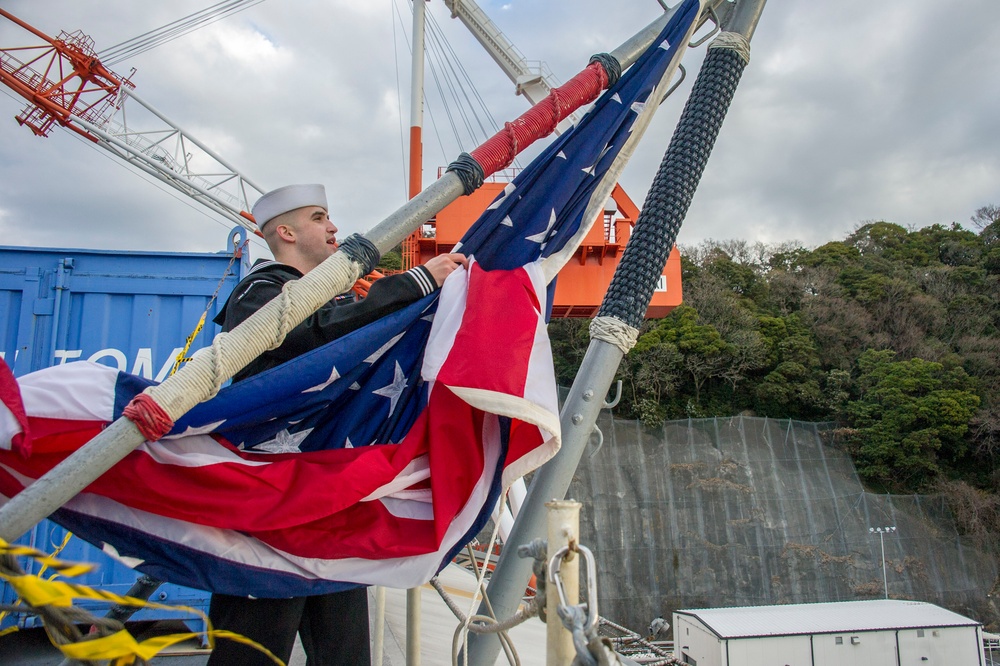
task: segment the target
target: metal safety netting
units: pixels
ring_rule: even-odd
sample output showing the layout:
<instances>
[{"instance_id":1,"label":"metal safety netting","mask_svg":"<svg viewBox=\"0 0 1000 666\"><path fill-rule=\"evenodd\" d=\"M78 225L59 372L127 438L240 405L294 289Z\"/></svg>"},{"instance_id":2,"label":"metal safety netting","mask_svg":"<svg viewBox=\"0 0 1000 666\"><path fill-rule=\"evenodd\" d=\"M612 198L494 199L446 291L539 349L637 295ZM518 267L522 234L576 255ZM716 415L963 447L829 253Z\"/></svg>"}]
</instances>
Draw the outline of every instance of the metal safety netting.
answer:
<instances>
[{"instance_id":1,"label":"metal safety netting","mask_svg":"<svg viewBox=\"0 0 1000 666\"><path fill-rule=\"evenodd\" d=\"M933 602L989 624L998 616L989 593L997 582L997 559L961 535L942 495L882 495L865 492L848 454L828 444L833 425L748 417L696 419L666 422L660 430L604 416L599 423L605 442L595 456L585 455L567 496L584 502L580 539L593 550L598 562L598 585L601 614L631 628L646 628L654 617L669 617L673 609L835 601L888 597ZM870 529L896 527L881 534Z\"/></svg>"}]
</instances>

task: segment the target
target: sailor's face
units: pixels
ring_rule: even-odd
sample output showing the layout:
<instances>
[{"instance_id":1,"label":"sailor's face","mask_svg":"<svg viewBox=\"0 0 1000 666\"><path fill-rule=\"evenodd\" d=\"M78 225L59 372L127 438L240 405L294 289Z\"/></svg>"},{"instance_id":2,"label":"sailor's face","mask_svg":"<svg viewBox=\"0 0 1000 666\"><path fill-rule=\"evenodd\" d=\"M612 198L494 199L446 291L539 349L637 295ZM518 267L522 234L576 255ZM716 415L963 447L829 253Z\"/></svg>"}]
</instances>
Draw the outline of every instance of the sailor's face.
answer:
<instances>
[{"instance_id":1,"label":"sailor's face","mask_svg":"<svg viewBox=\"0 0 1000 666\"><path fill-rule=\"evenodd\" d=\"M337 228L332 222L327 211L321 207L313 206L302 209L302 214L306 218L299 227L300 233L300 242L303 250L316 259L317 265L337 250L338 246L336 239Z\"/></svg>"}]
</instances>

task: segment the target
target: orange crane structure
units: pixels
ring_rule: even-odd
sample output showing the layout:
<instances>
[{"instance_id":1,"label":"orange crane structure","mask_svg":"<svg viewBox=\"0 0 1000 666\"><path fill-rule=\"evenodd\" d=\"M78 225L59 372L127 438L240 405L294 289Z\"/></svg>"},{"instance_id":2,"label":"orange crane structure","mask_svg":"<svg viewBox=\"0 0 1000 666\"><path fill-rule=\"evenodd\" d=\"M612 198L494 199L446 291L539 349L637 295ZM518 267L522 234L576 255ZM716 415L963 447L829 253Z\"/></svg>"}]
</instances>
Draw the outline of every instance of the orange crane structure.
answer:
<instances>
[{"instance_id":1,"label":"orange crane structure","mask_svg":"<svg viewBox=\"0 0 1000 666\"><path fill-rule=\"evenodd\" d=\"M639 208L620 185L616 184L605 209L577 250L573 259L559 273L553 298L551 316L557 318L573 317L590 318L596 316L639 214ZM443 0L453 16L461 21L515 86L515 92L534 105L545 98L558 83L543 63L529 61L473 0ZM422 229L410 236L403 246L403 267L407 268L421 263L437 253L451 251L465 232L503 190L507 183L497 181L486 183L475 192L450 204ZM662 318L682 302L680 253L673 247L646 313L646 318ZM579 119L575 112L559 123L556 133L566 131Z\"/></svg>"},{"instance_id":2,"label":"orange crane structure","mask_svg":"<svg viewBox=\"0 0 1000 666\"><path fill-rule=\"evenodd\" d=\"M0 8L0 15L42 40L42 44L0 48L0 82L26 100L28 105L15 119L40 137L47 136L57 124L89 140L124 161L167 184L233 222L256 233L249 203L265 191L202 143L137 96L131 79L135 69L125 78L106 68L97 57L92 39L81 31L61 32L53 38Z\"/></svg>"},{"instance_id":3,"label":"orange crane structure","mask_svg":"<svg viewBox=\"0 0 1000 666\"><path fill-rule=\"evenodd\" d=\"M15 120L39 136L46 137L57 124L95 143L118 158L169 185L227 219L259 234L249 210L251 202L266 190L139 97L131 80L134 69L124 78L101 64L92 39L81 31L59 33L55 39L0 8L0 15L43 41L40 45L0 47L0 82L29 102ZM595 317L640 211L620 186L616 186L603 214L557 279L552 311L552 317ZM417 265L440 253L450 251L506 184L502 182L488 182L476 192L449 205L403 243L403 268ZM674 247L646 315L651 318L663 317L681 302L680 257ZM544 77L523 77L511 65L501 64L510 76L517 79L518 90L534 103L534 87L548 91ZM490 22L491 40L517 57L506 59L516 67L519 55ZM447 3L475 34L482 34L483 21L470 23L458 8L463 3ZM354 291L363 297L370 282L359 280ZM411 181L419 182L419 169L411 161ZM382 274L374 273L366 279L377 279Z\"/></svg>"}]
</instances>

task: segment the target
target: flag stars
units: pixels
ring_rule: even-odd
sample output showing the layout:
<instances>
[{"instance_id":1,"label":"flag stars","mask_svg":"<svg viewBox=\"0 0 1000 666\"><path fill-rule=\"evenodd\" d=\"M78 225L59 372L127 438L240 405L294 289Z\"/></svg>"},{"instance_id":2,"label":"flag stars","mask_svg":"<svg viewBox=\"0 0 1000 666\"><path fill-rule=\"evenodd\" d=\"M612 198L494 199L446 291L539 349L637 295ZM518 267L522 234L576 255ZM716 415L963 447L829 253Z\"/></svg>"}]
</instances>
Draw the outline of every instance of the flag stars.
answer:
<instances>
[{"instance_id":1,"label":"flag stars","mask_svg":"<svg viewBox=\"0 0 1000 666\"><path fill-rule=\"evenodd\" d=\"M557 221L557 215L555 209L553 208L550 214L550 219L547 228L542 232L526 237L525 240L541 244L543 248L546 242L550 236Z\"/></svg>"},{"instance_id":2,"label":"flag stars","mask_svg":"<svg viewBox=\"0 0 1000 666\"><path fill-rule=\"evenodd\" d=\"M604 148L598 157L595 161L593 165L587 168L583 169L584 173L591 175L596 175L597 166L607 153L613 148L613 144L608 143Z\"/></svg>"},{"instance_id":3,"label":"flag stars","mask_svg":"<svg viewBox=\"0 0 1000 666\"><path fill-rule=\"evenodd\" d=\"M407 387L407 379L398 362L396 361L393 382L379 389L374 390L373 394L389 398L390 402L389 415L393 413L400 397Z\"/></svg>"},{"instance_id":4,"label":"flag stars","mask_svg":"<svg viewBox=\"0 0 1000 666\"><path fill-rule=\"evenodd\" d=\"M630 133L633 131L635 123L636 123L643 112L646 106L646 102L642 102L636 101L631 104L630 108L636 115L632 122L629 126L628 132Z\"/></svg>"},{"instance_id":5,"label":"flag stars","mask_svg":"<svg viewBox=\"0 0 1000 666\"><path fill-rule=\"evenodd\" d=\"M372 354L364 360L364 363L373 363L379 359L401 339L405 332L397 335L392 338Z\"/></svg>"},{"instance_id":6,"label":"flag stars","mask_svg":"<svg viewBox=\"0 0 1000 666\"><path fill-rule=\"evenodd\" d=\"M313 429L309 428L292 434L287 428L278 432L273 439L259 444L252 449L256 452L279 453L297 453L301 451L300 446L302 442L306 439Z\"/></svg>"},{"instance_id":7,"label":"flag stars","mask_svg":"<svg viewBox=\"0 0 1000 666\"><path fill-rule=\"evenodd\" d=\"M192 436L210 434L224 424L226 420L224 418L223 420L217 421L198 427L190 426L182 432L177 434L164 436L162 439L175 439Z\"/></svg>"},{"instance_id":8,"label":"flag stars","mask_svg":"<svg viewBox=\"0 0 1000 666\"><path fill-rule=\"evenodd\" d=\"M336 367L333 367L330 376L325 382L304 390L303 393L310 392L318 392L323 390L336 381L341 377Z\"/></svg>"},{"instance_id":9,"label":"flag stars","mask_svg":"<svg viewBox=\"0 0 1000 666\"><path fill-rule=\"evenodd\" d=\"M501 196L491 203L487 210L492 210L498 208L508 197L508 196L514 192L516 188L513 182L506 184Z\"/></svg>"}]
</instances>

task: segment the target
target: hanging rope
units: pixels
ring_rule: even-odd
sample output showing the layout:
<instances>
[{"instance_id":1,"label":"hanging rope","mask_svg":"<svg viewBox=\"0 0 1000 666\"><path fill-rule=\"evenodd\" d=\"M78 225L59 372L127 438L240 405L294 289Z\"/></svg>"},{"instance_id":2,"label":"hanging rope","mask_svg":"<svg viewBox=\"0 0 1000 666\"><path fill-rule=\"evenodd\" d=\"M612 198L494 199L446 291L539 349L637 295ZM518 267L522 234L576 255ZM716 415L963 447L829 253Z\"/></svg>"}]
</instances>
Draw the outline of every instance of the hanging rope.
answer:
<instances>
[{"instance_id":1,"label":"hanging rope","mask_svg":"<svg viewBox=\"0 0 1000 666\"><path fill-rule=\"evenodd\" d=\"M444 602L460 622L453 637L452 662L454 666L458 665L459 646L463 647L463 654L467 665L468 659L468 633L481 634L497 634L510 664L520 666L520 660L512 640L507 633L510 629L520 624L544 611L545 600L544 591L544 581L540 583L541 594L537 594L509 618L502 621L498 620L489 600L484 581L488 568L485 562L480 570L475 553L469 544L467 547L471 562L475 570L477 581L468 613L463 612L441 584L437 576L431 579L430 584L437 591ZM538 561L535 567L536 571L545 571L545 546L543 540L535 540L541 542L541 549L524 546L518 548L519 557L534 556ZM492 552L499 530L500 520L506 507L506 493L500 499L500 511L494 523L494 528L486 552ZM486 616L472 613L478 602L480 592L490 615Z\"/></svg>"},{"instance_id":2,"label":"hanging rope","mask_svg":"<svg viewBox=\"0 0 1000 666\"><path fill-rule=\"evenodd\" d=\"M169 375L174 375L183 363L192 360L186 355L197 336L203 328L212 305L216 300L230 273L229 272L236 260L242 258L244 252L250 240L249 237L236 247L213 293L209 299L203 312L200 317L198 322L191 334L186 338L184 347L178 354Z\"/></svg>"},{"instance_id":3,"label":"hanging rope","mask_svg":"<svg viewBox=\"0 0 1000 666\"><path fill-rule=\"evenodd\" d=\"M453 665L457 666L459 642L464 646L465 666L468 666L468 632L473 616L473 612L478 603L478 596L481 592L489 610L491 618L496 623L496 618L489 603L484 582L488 568L484 560L483 568L479 569L478 563L470 547L471 561L476 571L477 584L471 600L467 618L458 627L453 638ZM497 516L494 522L494 527L486 551L486 556L493 551L499 532L500 523L507 507L507 491L500 495ZM506 653L513 666L519 666L519 659L512 643L505 630L501 630L499 634Z\"/></svg>"}]
</instances>

